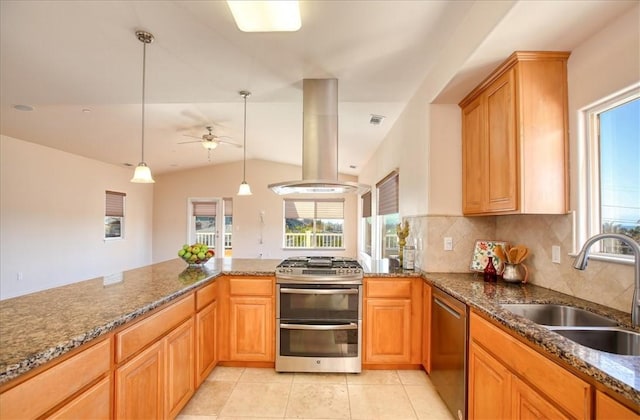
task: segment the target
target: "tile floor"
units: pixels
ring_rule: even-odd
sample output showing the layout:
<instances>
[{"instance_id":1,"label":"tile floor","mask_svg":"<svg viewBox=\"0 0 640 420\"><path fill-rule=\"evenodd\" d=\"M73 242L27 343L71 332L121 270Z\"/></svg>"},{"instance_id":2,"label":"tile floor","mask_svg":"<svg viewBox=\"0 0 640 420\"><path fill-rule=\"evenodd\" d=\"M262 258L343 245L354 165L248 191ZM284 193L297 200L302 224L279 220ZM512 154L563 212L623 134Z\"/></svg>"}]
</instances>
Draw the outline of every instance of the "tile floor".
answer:
<instances>
[{"instance_id":1,"label":"tile floor","mask_svg":"<svg viewBox=\"0 0 640 420\"><path fill-rule=\"evenodd\" d=\"M453 420L425 372L417 370L374 370L364 371L360 374L329 374L277 373L272 369L219 367L213 371L178 417L179 420L268 419L435 419Z\"/></svg>"}]
</instances>

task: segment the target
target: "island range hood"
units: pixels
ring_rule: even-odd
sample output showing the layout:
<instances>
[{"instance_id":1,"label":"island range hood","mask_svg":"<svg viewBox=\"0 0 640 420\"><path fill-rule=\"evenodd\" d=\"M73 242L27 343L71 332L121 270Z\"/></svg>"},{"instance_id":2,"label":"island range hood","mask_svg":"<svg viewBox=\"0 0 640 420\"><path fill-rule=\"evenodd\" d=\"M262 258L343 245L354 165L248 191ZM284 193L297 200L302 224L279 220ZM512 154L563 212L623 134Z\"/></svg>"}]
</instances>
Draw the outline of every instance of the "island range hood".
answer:
<instances>
[{"instance_id":1,"label":"island range hood","mask_svg":"<svg viewBox=\"0 0 640 420\"><path fill-rule=\"evenodd\" d=\"M276 193L281 195L290 194L306 194L331 193L335 194L350 193L363 193L371 188L366 185L338 180L338 79L303 79L303 148L302 179L271 184L267 186Z\"/></svg>"}]
</instances>

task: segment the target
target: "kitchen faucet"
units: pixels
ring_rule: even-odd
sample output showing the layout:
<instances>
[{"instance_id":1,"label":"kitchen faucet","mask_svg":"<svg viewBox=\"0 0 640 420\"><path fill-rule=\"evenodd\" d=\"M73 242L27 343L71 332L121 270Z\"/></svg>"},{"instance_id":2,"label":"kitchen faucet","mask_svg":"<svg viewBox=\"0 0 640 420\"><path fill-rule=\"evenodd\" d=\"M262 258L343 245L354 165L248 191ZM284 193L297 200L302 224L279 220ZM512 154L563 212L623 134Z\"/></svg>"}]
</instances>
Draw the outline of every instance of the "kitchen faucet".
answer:
<instances>
[{"instance_id":1,"label":"kitchen faucet","mask_svg":"<svg viewBox=\"0 0 640 420\"><path fill-rule=\"evenodd\" d=\"M640 326L640 302L639 298L640 288L640 245L632 238L625 235L613 233L601 233L590 237L585 243L576 258L573 265L577 269L582 270L586 269L589 255L589 250L594 243L603 239L615 239L623 242L630 247L633 252L635 259L634 284L634 291L631 312L632 322L634 326Z\"/></svg>"}]
</instances>

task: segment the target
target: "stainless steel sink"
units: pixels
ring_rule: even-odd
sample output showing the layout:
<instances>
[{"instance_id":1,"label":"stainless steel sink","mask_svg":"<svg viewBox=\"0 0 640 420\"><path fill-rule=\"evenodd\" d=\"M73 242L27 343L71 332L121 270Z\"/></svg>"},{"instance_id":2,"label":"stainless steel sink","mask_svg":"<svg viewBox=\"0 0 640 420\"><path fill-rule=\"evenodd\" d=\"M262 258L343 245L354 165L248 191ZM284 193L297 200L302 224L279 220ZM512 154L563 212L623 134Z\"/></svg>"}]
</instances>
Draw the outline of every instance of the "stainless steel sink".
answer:
<instances>
[{"instance_id":1,"label":"stainless steel sink","mask_svg":"<svg viewBox=\"0 0 640 420\"><path fill-rule=\"evenodd\" d=\"M552 331L566 338L584 346L600 351L622 355L640 356L640 333L616 328L559 328Z\"/></svg>"},{"instance_id":2,"label":"stainless steel sink","mask_svg":"<svg viewBox=\"0 0 640 420\"><path fill-rule=\"evenodd\" d=\"M503 308L515 314L528 319L535 323L548 326L616 326L617 322L606 317L582 309L560 304L533 304L501 304Z\"/></svg>"}]
</instances>

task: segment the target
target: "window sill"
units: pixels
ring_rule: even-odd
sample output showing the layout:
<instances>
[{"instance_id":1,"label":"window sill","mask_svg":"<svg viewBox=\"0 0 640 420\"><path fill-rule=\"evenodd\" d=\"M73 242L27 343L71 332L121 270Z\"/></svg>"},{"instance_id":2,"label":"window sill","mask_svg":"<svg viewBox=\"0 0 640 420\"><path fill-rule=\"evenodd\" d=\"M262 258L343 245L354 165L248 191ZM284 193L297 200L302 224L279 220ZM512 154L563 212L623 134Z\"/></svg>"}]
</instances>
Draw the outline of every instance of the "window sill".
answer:
<instances>
[{"instance_id":1,"label":"window sill","mask_svg":"<svg viewBox=\"0 0 640 420\"><path fill-rule=\"evenodd\" d=\"M311 247L307 248L297 247L283 247L282 250L291 251L299 250L304 251L344 251L347 249L345 248L315 248Z\"/></svg>"}]
</instances>

